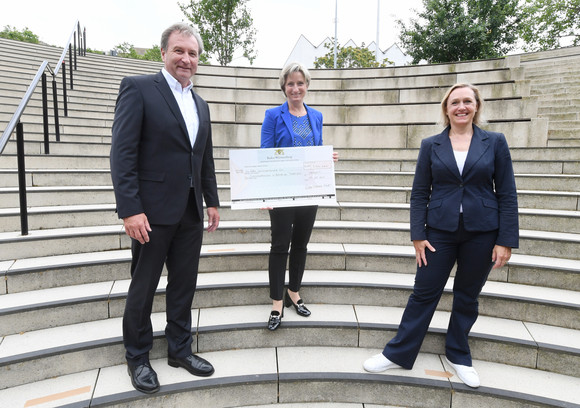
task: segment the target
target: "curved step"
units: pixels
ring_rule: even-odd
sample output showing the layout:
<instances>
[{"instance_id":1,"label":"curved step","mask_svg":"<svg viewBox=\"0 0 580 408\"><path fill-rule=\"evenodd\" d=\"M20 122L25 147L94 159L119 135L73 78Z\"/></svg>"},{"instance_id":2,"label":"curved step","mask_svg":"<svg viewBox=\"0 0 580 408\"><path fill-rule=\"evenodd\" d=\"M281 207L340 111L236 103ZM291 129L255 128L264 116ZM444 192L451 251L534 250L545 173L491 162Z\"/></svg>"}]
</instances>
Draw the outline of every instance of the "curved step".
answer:
<instances>
[{"instance_id":1,"label":"curved step","mask_svg":"<svg viewBox=\"0 0 580 408\"><path fill-rule=\"evenodd\" d=\"M481 378L482 386L472 390L459 381L451 368L447 366L442 355L425 353L420 354L412 370L394 369L378 374L366 373L362 367L362 362L380 349L337 347L278 347L201 353L217 368L215 374L208 378L194 377L184 370L169 367L163 357L152 361L152 366L157 372L162 386L157 394L147 395L134 391L124 364L98 368L0 391L0 398L15 407L40 401L50 401L61 406L144 406L195 406L230 407L250 404L283 407L277 404L300 403L300 407L309 407L308 402L333 401L333 407L350 408L339 403L363 404L367 407L378 407L390 404L439 408L443 406L516 406L537 407L546 406L576 408L580 406L580 397L576 391L580 383L580 378L554 374L549 375L550 386L546 386L546 373L542 371L474 360L473 364Z\"/></svg>"}]
</instances>

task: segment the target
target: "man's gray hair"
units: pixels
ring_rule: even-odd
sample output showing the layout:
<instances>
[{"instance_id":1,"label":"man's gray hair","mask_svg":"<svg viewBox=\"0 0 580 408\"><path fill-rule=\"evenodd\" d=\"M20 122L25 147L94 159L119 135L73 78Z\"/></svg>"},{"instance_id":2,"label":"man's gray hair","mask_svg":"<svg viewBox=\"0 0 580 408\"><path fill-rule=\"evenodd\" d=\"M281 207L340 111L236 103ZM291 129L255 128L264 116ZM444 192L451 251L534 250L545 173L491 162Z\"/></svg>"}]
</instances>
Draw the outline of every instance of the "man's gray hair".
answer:
<instances>
[{"instance_id":1,"label":"man's gray hair","mask_svg":"<svg viewBox=\"0 0 580 408\"><path fill-rule=\"evenodd\" d=\"M167 28L162 34L161 39L160 48L167 51L168 41L171 34L175 32L189 36L193 36L197 41L199 49L198 51L200 56L202 53L204 48L202 39L198 31L193 27L186 23L180 22L181 23L176 23Z\"/></svg>"}]
</instances>

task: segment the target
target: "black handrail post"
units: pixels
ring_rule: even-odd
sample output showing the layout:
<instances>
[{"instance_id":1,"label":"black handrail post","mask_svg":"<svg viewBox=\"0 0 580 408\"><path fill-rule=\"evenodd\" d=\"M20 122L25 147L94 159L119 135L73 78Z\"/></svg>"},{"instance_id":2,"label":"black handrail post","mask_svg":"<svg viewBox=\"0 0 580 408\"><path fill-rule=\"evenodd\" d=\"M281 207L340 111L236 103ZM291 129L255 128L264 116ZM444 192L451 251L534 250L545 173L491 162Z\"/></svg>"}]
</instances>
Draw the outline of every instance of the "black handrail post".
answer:
<instances>
[{"instance_id":1,"label":"black handrail post","mask_svg":"<svg viewBox=\"0 0 580 408\"><path fill-rule=\"evenodd\" d=\"M48 114L47 91L47 82L46 75L44 72L42 75L42 104L43 118L44 140L44 148L45 154L49 154L50 151L49 146L49 139L48 118Z\"/></svg>"},{"instance_id":2,"label":"black handrail post","mask_svg":"<svg viewBox=\"0 0 580 408\"><path fill-rule=\"evenodd\" d=\"M73 68L72 57L73 59L72 52L72 46L73 45L69 44L69 60L70 78L70 88L71 90L74 89L73 82Z\"/></svg>"},{"instance_id":3,"label":"black handrail post","mask_svg":"<svg viewBox=\"0 0 580 408\"><path fill-rule=\"evenodd\" d=\"M77 37L78 36L74 35L74 47L73 45L74 53L74 57L73 55L74 61L74 70L78 69L77 68Z\"/></svg>"},{"instance_id":4,"label":"black handrail post","mask_svg":"<svg viewBox=\"0 0 580 408\"><path fill-rule=\"evenodd\" d=\"M83 49L82 40L82 36L80 28L80 23L81 22L77 21L77 33L79 44L78 55L81 56L82 54L82 47Z\"/></svg>"},{"instance_id":5,"label":"black handrail post","mask_svg":"<svg viewBox=\"0 0 580 408\"><path fill-rule=\"evenodd\" d=\"M24 149L24 143L23 126L21 122L19 121L16 126L17 142L17 151L18 173L19 192L20 208L21 229L22 235L28 235L28 226L27 207L26 184L25 158Z\"/></svg>"},{"instance_id":6,"label":"black handrail post","mask_svg":"<svg viewBox=\"0 0 580 408\"><path fill-rule=\"evenodd\" d=\"M84 43L83 52L83 56L86 56L87 45L86 38L86 28L87 27L83 28L83 45Z\"/></svg>"},{"instance_id":7,"label":"black handrail post","mask_svg":"<svg viewBox=\"0 0 580 408\"><path fill-rule=\"evenodd\" d=\"M57 84L56 79L54 76L52 81L53 103L54 117L55 127L55 131L56 141L60 143L59 115L58 102L57 88Z\"/></svg>"},{"instance_id":8,"label":"black handrail post","mask_svg":"<svg viewBox=\"0 0 580 408\"><path fill-rule=\"evenodd\" d=\"M62 67L62 72L63 92L63 102L64 116L68 118L68 103L67 99L66 80L66 65L64 61L63 60Z\"/></svg>"}]
</instances>

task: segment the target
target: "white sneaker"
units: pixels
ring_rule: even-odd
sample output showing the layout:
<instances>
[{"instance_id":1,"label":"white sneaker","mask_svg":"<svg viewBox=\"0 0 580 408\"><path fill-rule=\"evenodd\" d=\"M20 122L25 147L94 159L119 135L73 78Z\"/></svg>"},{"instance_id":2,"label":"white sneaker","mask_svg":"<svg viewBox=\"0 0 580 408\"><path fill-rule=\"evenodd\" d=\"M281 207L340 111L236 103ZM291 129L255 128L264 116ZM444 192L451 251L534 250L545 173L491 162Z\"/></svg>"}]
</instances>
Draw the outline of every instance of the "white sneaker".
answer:
<instances>
[{"instance_id":1,"label":"white sneaker","mask_svg":"<svg viewBox=\"0 0 580 408\"><path fill-rule=\"evenodd\" d=\"M454 369L459 379L464 383L470 387L475 388L480 387L480 380L478 374L474 368L470 366L455 364L450 361L445 356L445 359L450 366Z\"/></svg>"},{"instance_id":2,"label":"white sneaker","mask_svg":"<svg viewBox=\"0 0 580 408\"><path fill-rule=\"evenodd\" d=\"M363 364L364 369L369 372L374 372L372 373L381 372L389 369L396 368L400 368L402 367L391 361L387 358L381 353L379 353L366 360Z\"/></svg>"}]
</instances>

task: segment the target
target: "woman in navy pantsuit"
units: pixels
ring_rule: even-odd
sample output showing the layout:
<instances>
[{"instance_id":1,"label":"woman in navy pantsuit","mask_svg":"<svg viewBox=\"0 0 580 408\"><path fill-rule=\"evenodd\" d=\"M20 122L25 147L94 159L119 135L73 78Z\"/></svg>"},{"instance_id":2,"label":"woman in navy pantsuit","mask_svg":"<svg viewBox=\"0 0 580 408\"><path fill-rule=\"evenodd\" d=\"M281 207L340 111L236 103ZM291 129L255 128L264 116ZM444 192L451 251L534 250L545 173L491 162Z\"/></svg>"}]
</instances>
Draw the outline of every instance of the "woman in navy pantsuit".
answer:
<instances>
[{"instance_id":1,"label":"woman in navy pantsuit","mask_svg":"<svg viewBox=\"0 0 580 408\"><path fill-rule=\"evenodd\" d=\"M416 254L417 270L414 288L405 310L396 336L387 344L382 353L375 355L364 362L364 369L370 372L379 372L392 368L412 368L453 266L458 263L453 288L453 303L445 344L446 359L462 381L469 386L478 387L480 383L478 374L473 367L468 341L468 335L478 316L478 297L491 269L504 266L511 256L511 249L518 247L519 236L517 199L515 181L509 149L503 134L483 130L478 127L483 102L477 88L468 84L456 84L448 90L441 104L446 127L442 133L425 139L421 143L411 195L411 236Z\"/></svg>"}]
</instances>

